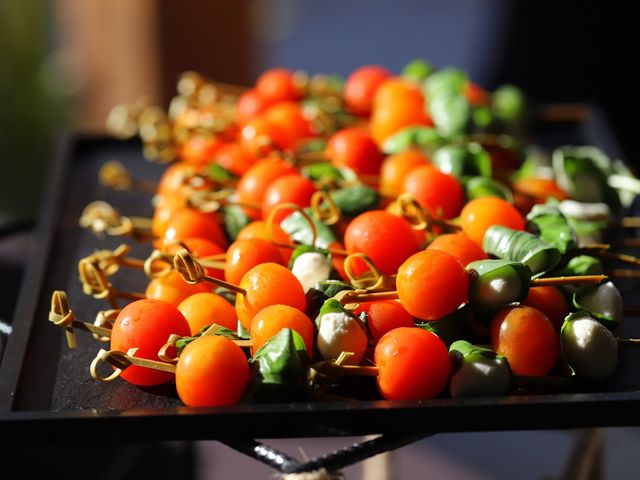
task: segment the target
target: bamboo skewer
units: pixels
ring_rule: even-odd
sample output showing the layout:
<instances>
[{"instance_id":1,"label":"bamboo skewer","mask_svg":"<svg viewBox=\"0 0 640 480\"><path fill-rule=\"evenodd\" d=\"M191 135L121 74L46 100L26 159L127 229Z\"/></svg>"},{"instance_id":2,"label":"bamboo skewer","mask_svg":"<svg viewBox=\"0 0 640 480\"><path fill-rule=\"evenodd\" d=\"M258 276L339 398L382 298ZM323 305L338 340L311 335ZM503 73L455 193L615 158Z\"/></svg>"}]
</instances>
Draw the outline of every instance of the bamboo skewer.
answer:
<instances>
[{"instance_id":1,"label":"bamboo skewer","mask_svg":"<svg viewBox=\"0 0 640 480\"><path fill-rule=\"evenodd\" d=\"M119 161L112 160L105 163L101 168L99 172L99 183L115 190L136 190L147 193L155 194L158 190L158 184L152 181L133 178L129 171Z\"/></svg>"},{"instance_id":2,"label":"bamboo skewer","mask_svg":"<svg viewBox=\"0 0 640 480\"><path fill-rule=\"evenodd\" d=\"M236 285L206 275L203 267L192 255L188 250L182 249L175 254L174 261L174 267L186 282L190 284L194 284L206 281L220 287L242 295L246 295L246 290Z\"/></svg>"},{"instance_id":3,"label":"bamboo skewer","mask_svg":"<svg viewBox=\"0 0 640 480\"><path fill-rule=\"evenodd\" d=\"M78 321L69 306L66 292L62 291L54 291L51 300L51 306L49 314L49 321L65 330L67 342L69 348L77 348L77 343L75 333L75 329L86 331L93 334L94 338L101 341L108 341L111 335L111 329L103 326L107 321L111 321L119 310L112 310L104 312L100 312L94 324Z\"/></svg>"}]
</instances>

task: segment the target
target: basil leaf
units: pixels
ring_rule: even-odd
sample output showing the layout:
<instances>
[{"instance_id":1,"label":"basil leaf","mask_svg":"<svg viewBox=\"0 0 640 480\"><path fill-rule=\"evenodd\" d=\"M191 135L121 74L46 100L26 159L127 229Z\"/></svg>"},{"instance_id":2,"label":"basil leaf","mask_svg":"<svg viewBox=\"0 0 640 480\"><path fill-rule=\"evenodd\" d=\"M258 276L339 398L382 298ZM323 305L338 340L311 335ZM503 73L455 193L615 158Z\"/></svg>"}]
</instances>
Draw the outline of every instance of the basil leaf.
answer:
<instances>
[{"instance_id":1,"label":"basil leaf","mask_svg":"<svg viewBox=\"0 0 640 480\"><path fill-rule=\"evenodd\" d=\"M432 73L423 84L423 91L428 102L442 94L461 94L469 83L468 75L462 70L452 67L446 67Z\"/></svg>"},{"instance_id":2,"label":"basil leaf","mask_svg":"<svg viewBox=\"0 0 640 480\"><path fill-rule=\"evenodd\" d=\"M327 181L340 182L344 180L344 176L340 169L339 169L329 162L321 162L319 163L315 163L302 167L301 174L305 177L314 181Z\"/></svg>"},{"instance_id":3,"label":"basil leaf","mask_svg":"<svg viewBox=\"0 0 640 480\"><path fill-rule=\"evenodd\" d=\"M206 173L208 178L213 181L223 183L237 178L234 174L220 165L216 163L210 163L207 167Z\"/></svg>"},{"instance_id":4,"label":"basil leaf","mask_svg":"<svg viewBox=\"0 0 640 480\"><path fill-rule=\"evenodd\" d=\"M345 187L331 192L331 198L340 211L344 216L353 218L367 211L379 208L380 202L380 194L373 188L363 185L353 185L355 186Z\"/></svg>"},{"instance_id":5,"label":"basil leaf","mask_svg":"<svg viewBox=\"0 0 640 480\"><path fill-rule=\"evenodd\" d=\"M602 263L598 258L586 255L579 255L573 257L564 265L553 271L553 276L566 276L589 275L598 275L603 273L603 268Z\"/></svg>"},{"instance_id":6,"label":"basil leaf","mask_svg":"<svg viewBox=\"0 0 640 480\"><path fill-rule=\"evenodd\" d=\"M294 211L281 221L280 226L289 236L294 241L301 244L310 245L313 240L313 233L305 217L299 211ZM305 213L307 213L315 225L317 232L317 236L315 246L321 248L328 248L330 244L336 240L336 238L332 230L326 225L314 216L311 209L305 209Z\"/></svg>"},{"instance_id":7,"label":"basil leaf","mask_svg":"<svg viewBox=\"0 0 640 480\"><path fill-rule=\"evenodd\" d=\"M560 211L557 200L552 200L543 204L535 205L527 215L527 222L528 230L546 242L557 248L561 254L565 254L576 247L578 242L577 235L568 220Z\"/></svg>"},{"instance_id":8,"label":"basil leaf","mask_svg":"<svg viewBox=\"0 0 640 480\"><path fill-rule=\"evenodd\" d=\"M353 286L347 283L340 280L332 280L330 279L319 283L317 287L322 292L328 297L332 297L341 291L346 290L354 290Z\"/></svg>"},{"instance_id":9,"label":"basil leaf","mask_svg":"<svg viewBox=\"0 0 640 480\"><path fill-rule=\"evenodd\" d=\"M250 360L252 365L257 365L257 371L251 386L251 398L255 401L267 402L272 401L285 401L303 397L306 391L306 367L309 357L302 337L296 332L289 328L284 328L261 347Z\"/></svg>"},{"instance_id":10,"label":"basil leaf","mask_svg":"<svg viewBox=\"0 0 640 480\"><path fill-rule=\"evenodd\" d=\"M492 107L497 117L507 121L516 121L521 119L524 115L526 111L526 101L523 92L515 86L506 84L495 89L492 95Z\"/></svg>"},{"instance_id":11,"label":"basil leaf","mask_svg":"<svg viewBox=\"0 0 640 480\"><path fill-rule=\"evenodd\" d=\"M470 263L465 267L470 274L469 297L471 301L490 308L499 307L522 302L527 297L531 282L532 272L528 266L516 261L493 259L475 261Z\"/></svg>"},{"instance_id":12,"label":"basil leaf","mask_svg":"<svg viewBox=\"0 0 640 480\"><path fill-rule=\"evenodd\" d=\"M416 323L416 326L423 329L431 332L435 334L447 345L448 345L460 339L465 339L470 341L474 341L478 340L478 336L471 326L471 311L468 305L464 305L453 312L443 317L437 321L429 322L422 322Z\"/></svg>"},{"instance_id":13,"label":"basil leaf","mask_svg":"<svg viewBox=\"0 0 640 480\"><path fill-rule=\"evenodd\" d=\"M432 98L429 103L429 112L438 132L443 136L448 137L466 132L470 123L471 115L471 108L469 102L463 94L446 92L443 92Z\"/></svg>"},{"instance_id":14,"label":"basil leaf","mask_svg":"<svg viewBox=\"0 0 640 480\"><path fill-rule=\"evenodd\" d=\"M467 177L481 176L484 177L491 177L492 173L491 158L487 151L478 143L473 142L465 145L446 145L437 149L434 153L431 159L431 163L444 173L450 174L461 180Z\"/></svg>"},{"instance_id":15,"label":"basil leaf","mask_svg":"<svg viewBox=\"0 0 640 480\"><path fill-rule=\"evenodd\" d=\"M402 77L406 78L410 80L418 82L422 82L434 72L434 68L430 64L424 60L420 59L415 59L408 63L404 66L401 72Z\"/></svg>"},{"instance_id":16,"label":"basil leaf","mask_svg":"<svg viewBox=\"0 0 640 480\"><path fill-rule=\"evenodd\" d=\"M385 140L382 146L383 152L387 154L396 154L411 149L417 149L431 151L439 146L443 140L441 136L434 128L421 126L411 126L401 129L393 134Z\"/></svg>"},{"instance_id":17,"label":"basil leaf","mask_svg":"<svg viewBox=\"0 0 640 480\"><path fill-rule=\"evenodd\" d=\"M511 190L504 184L496 179L479 176L468 178L464 184L467 199L472 200L478 198L491 196L500 198L508 202L513 204L513 196Z\"/></svg>"},{"instance_id":18,"label":"basil leaf","mask_svg":"<svg viewBox=\"0 0 640 480\"><path fill-rule=\"evenodd\" d=\"M493 255L499 258L524 263L531 269L534 278L541 276L556 266L561 261L561 255L557 248L540 239L529 232L519 231L497 225L494 225L487 230L483 239L483 250L488 254Z\"/></svg>"},{"instance_id":19,"label":"basil leaf","mask_svg":"<svg viewBox=\"0 0 640 480\"><path fill-rule=\"evenodd\" d=\"M241 229L248 225L251 221L250 217L245 212L243 208L237 205L228 205L224 207L224 216L225 230L230 240L234 241Z\"/></svg>"}]
</instances>

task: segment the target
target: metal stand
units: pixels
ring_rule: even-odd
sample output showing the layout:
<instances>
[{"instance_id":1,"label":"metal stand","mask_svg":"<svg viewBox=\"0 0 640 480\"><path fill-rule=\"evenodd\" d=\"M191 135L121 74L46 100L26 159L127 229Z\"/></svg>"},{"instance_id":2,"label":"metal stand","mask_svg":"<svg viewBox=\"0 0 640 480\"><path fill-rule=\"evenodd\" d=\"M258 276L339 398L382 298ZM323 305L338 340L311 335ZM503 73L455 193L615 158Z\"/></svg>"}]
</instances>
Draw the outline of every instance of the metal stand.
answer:
<instances>
[{"instance_id":1,"label":"metal stand","mask_svg":"<svg viewBox=\"0 0 640 480\"><path fill-rule=\"evenodd\" d=\"M379 454L400 448L432 435L431 433L407 435L381 435L369 440L351 445L328 454L303 462L255 440L225 440L220 442L235 450L249 456L275 469L284 474L298 474L316 472L326 472L315 478L340 478L335 476L343 468L349 466Z\"/></svg>"}]
</instances>

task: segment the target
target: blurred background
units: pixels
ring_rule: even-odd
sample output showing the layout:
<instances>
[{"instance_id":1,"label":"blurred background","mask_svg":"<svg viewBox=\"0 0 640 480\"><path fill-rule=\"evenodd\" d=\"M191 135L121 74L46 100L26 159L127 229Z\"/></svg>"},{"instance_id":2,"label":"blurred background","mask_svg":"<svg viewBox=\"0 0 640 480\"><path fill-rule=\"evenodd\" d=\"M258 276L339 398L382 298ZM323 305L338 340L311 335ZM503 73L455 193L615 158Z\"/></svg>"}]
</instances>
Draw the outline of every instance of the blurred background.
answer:
<instances>
[{"instance_id":1,"label":"blurred background","mask_svg":"<svg viewBox=\"0 0 640 480\"><path fill-rule=\"evenodd\" d=\"M362 64L377 63L397 72L409 61L420 57L439 67L451 65L465 69L476 83L489 90L506 81L520 86L532 99L543 101L585 101L599 104L616 133L626 158L634 166L639 151L635 141L637 98L635 91L634 16L622 3L489 0L315 1L307 0L236 0L163 2L151 0L28 0L0 0L0 325L0 346L8 333L28 251L34 239L32 234L50 162L61 135L68 130L104 134L107 114L115 104L133 102L142 97L165 108L175 93L177 77L186 70L195 70L217 81L249 86L262 70L276 65L318 73L335 73L345 76ZM454 435L438 436L407 448L397 458L403 478L414 478L418 470L423 478L440 478L446 473L451 478L525 478L518 469L526 466L533 478L552 477L562 471L574 438L571 432ZM626 478L639 465L621 445L639 445L635 429L607 429L607 473L616 472L611 478ZM225 478L232 471L225 467L230 461L241 478L240 460L218 444L205 442L198 446L205 454L206 478ZM146 450L140 449L110 478L125 478ZM306 448L333 447L332 440L317 441ZM164 456L177 462L192 462L191 456ZM269 469L250 471L267 479Z\"/></svg>"}]
</instances>

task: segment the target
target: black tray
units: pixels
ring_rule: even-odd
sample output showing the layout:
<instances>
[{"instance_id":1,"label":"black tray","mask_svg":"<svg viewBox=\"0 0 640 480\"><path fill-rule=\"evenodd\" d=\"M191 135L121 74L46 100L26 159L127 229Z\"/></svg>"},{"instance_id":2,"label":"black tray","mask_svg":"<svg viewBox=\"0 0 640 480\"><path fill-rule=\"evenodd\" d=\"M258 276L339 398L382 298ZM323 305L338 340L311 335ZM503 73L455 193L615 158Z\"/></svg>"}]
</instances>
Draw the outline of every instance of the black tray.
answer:
<instances>
[{"instance_id":1,"label":"black tray","mask_svg":"<svg viewBox=\"0 0 640 480\"><path fill-rule=\"evenodd\" d=\"M50 170L49 185L10 337L0 369L0 429L6 439L91 439L99 432L102 439L127 437L129 441L348 436L370 434L423 434L439 432L544 429L640 425L640 348L623 347L618 374L604 385L589 387L577 393L545 393L478 399L437 399L415 402L367 401L242 405L226 408L185 408L175 396L161 390L143 390L120 380L106 384L91 380L87 367L101 346L89 335L78 332L78 349L68 350L62 331L47 321L51 294L55 290L65 290L76 316L81 320L92 321L98 310L108 308L105 303L82 294L76 267L78 260L99 248L114 248L123 242L133 246L132 256L143 258L149 253L148 247L127 238L99 238L77 226L81 211L90 201L101 199L110 203L124 215L151 216L150 195L132 191L113 191L97 184L97 172L104 162L113 158L121 161L139 178L158 179L164 167L144 161L138 141L117 141L109 138L71 135ZM600 111L591 106L586 122L545 124L536 135L536 141L545 147L586 144L598 145L611 156L621 158L621 152ZM121 290L139 291L145 279L134 271L127 275L120 271L114 281ZM624 336L640 336L640 328L629 318ZM625 301L633 303L636 289L634 284L624 285Z\"/></svg>"}]
</instances>

